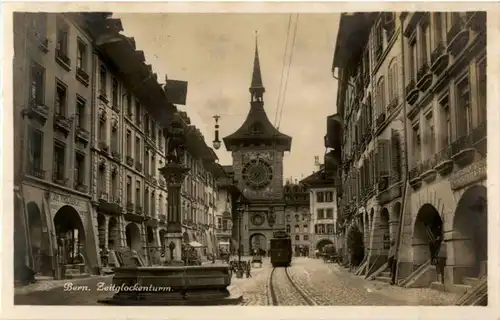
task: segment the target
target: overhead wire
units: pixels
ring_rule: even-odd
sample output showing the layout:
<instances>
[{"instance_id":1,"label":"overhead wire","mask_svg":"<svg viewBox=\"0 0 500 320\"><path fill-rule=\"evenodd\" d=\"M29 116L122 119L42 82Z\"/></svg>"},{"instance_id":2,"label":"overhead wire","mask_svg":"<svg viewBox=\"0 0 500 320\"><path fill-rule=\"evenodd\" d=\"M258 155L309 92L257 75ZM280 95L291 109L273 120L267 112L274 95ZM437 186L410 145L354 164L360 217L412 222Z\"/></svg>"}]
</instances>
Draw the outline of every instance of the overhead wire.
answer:
<instances>
[{"instance_id":1,"label":"overhead wire","mask_svg":"<svg viewBox=\"0 0 500 320\"><path fill-rule=\"evenodd\" d=\"M291 66L293 55L295 45L296 35L299 17L299 13L297 15L294 28L292 44L289 59L286 78L285 79L285 84L283 92L283 98L281 101L281 107L279 116L276 128L279 129L285 104L287 88Z\"/></svg>"},{"instance_id":2,"label":"overhead wire","mask_svg":"<svg viewBox=\"0 0 500 320\"><path fill-rule=\"evenodd\" d=\"M280 84L278 92L278 97L274 121L274 126L276 127L278 119L278 116L280 108L280 104L281 94L283 83L283 77L285 72L286 60L287 53L288 49L289 37L291 26L292 14L289 15L286 37L286 40L284 53L283 58L282 69L280 77Z\"/></svg>"}]
</instances>

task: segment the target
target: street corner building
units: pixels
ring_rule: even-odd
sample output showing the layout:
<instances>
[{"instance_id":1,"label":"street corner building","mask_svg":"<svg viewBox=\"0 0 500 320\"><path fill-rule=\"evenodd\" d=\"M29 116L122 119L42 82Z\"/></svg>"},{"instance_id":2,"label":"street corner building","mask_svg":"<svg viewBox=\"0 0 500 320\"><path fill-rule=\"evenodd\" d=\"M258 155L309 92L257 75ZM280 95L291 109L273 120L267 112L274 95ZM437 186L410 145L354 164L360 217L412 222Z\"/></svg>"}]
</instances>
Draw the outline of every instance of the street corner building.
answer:
<instances>
[{"instance_id":1,"label":"street corner building","mask_svg":"<svg viewBox=\"0 0 500 320\"><path fill-rule=\"evenodd\" d=\"M344 245L342 239L339 235L337 197L337 189L335 186L335 179L327 174L325 165L321 165L318 171L303 179L301 183L306 186L309 192L309 207L311 226L310 235L311 250L310 255L315 255L322 252L325 245L334 245L337 251L341 252ZM327 156L325 160L329 161ZM333 167L335 172L335 165Z\"/></svg>"},{"instance_id":2,"label":"street corner building","mask_svg":"<svg viewBox=\"0 0 500 320\"><path fill-rule=\"evenodd\" d=\"M166 80L165 86L160 84L151 66L145 63L144 53L136 48L134 39L123 35L121 21L111 17L111 13L14 13L14 116L15 242L15 270L28 266L36 275L62 279L84 277L105 272L108 267L119 267L122 262L117 252L126 249L135 251L141 265L157 265L165 254L168 223L168 182L159 171L168 161L167 151L171 120L175 118L182 123L186 146L182 161L189 170L181 187L182 234L184 243L195 241L201 244L199 252L202 257L217 254L216 220L228 209L226 205L218 205L218 179L227 177L213 150L207 146L199 130L191 124L187 113L178 111L175 104L185 104L186 82Z\"/></svg>"},{"instance_id":3,"label":"street corner building","mask_svg":"<svg viewBox=\"0 0 500 320\"><path fill-rule=\"evenodd\" d=\"M308 256L312 253L311 248L311 244L313 240L311 237L312 216L310 213L310 194L306 185L297 181L292 182L291 179L285 183L284 188L285 212L285 231L290 235L293 251L295 256Z\"/></svg>"},{"instance_id":4,"label":"street corner building","mask_svg":"<svg viewBox=\"0 0 500 320\"><path fill-rule=\"evenodd\" d=\"M487 271L486 100L486 12L367 12L342 14L336 44L332 71L339 82L337 110L342 123L341 166L339 171L342 181L339 197L339 214L344 237L351 240L353 233L362 235L363 255L356 272L369 278L389 281L387 259L392 242L397 246L396 282L405 287L429 287L450 292L464 292L486 280Z\"/></svg>"}]
</instances>

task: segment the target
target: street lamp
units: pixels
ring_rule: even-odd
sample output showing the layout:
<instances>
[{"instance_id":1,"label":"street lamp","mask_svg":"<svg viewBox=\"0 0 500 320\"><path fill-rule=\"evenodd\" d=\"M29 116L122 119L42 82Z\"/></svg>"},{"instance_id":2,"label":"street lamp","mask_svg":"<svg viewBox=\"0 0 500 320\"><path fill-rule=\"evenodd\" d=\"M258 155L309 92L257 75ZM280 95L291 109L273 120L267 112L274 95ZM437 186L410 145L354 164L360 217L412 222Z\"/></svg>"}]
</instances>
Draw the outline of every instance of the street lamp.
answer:
<instances>
[{"instance_id":1,"label":"street lamp","mask_svg":"<svg viewBox=\"0 0 500 320\"><path fill-rule=\"evenodd\" d=\"M221 142L219 139L219 128L218 121L220 117L221 116L215 115L213 117L215 120L215 138L213 141L213 145L214 149L218 150L221 146Z\"/></svg>"}]
</instances>

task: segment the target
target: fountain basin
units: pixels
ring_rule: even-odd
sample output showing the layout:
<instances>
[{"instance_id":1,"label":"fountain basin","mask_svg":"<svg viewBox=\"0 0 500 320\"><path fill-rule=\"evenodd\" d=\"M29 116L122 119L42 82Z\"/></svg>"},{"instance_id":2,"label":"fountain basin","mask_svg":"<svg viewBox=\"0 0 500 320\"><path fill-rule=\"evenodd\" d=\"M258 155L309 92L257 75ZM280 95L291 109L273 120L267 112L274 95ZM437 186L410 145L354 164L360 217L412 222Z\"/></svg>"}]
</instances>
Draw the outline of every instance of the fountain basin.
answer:
<instances>
[{"instance_id":1,"label":"fountain basin","mask_svg":"<svg viewBox=\"0 0 500 320\"><path fill-rule=\"evenodd\" d=\"M115 268L111 289L115 293L112 298L98 301L102 303L117 305L227 305L241 303L242 295L234 290L231 294L228 289L231 283L231 272L228 266L214 265L204 266L167 266L145 267L127 267Z\"/></svg>"}]
</instances>

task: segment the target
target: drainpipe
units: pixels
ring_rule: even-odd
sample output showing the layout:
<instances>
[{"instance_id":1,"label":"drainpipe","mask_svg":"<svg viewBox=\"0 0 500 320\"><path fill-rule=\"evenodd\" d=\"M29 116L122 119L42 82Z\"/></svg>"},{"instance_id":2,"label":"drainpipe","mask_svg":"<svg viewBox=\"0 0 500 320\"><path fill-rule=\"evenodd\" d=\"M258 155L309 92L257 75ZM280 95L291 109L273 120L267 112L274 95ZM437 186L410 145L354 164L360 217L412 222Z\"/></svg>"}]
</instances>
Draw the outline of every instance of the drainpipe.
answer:
<instances>
[{"instance_id":1,"label":"drainpipe","mask_svg":"<svg viewBox=\"0 0 500 320\"><path fill-rule=\"evenodd\" d=\"M409 181L409 163L408 142L407 121L406 117L407 111L407 103L406 98L404 95L405 90L404 85L406 81L405 70L404 48L404 44L403 27L404 19L400 14L400 23L401 21L400 32L401 41L402 71L403 95L403 118L404 132L403 136L404 142L404 150L405 154L404 158L405 164L405 174L403 194L403 203L401 209L398 231L397 244L395 256L396 261L395 280L397 284L398 279L399 269L399 263L400 249L403 236L402 237L404 222L404 217L406 209L407 201L407 193Z\"/></svg>"}]
</instances>

